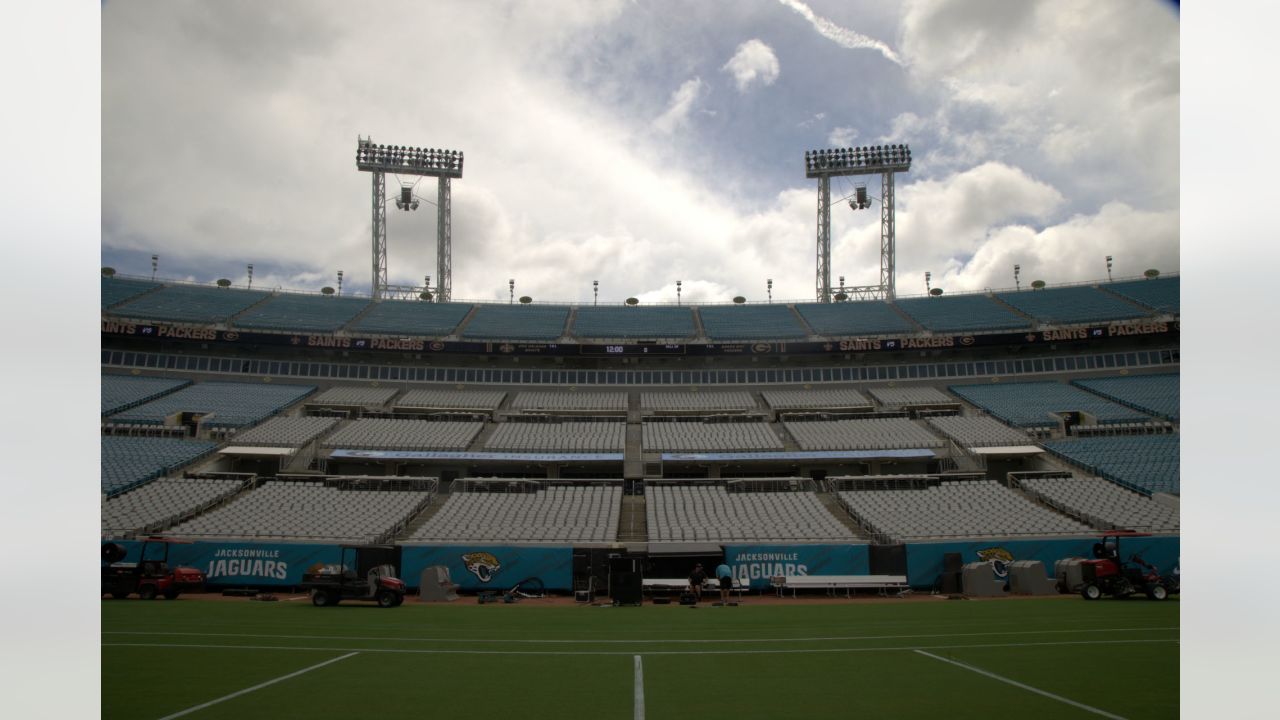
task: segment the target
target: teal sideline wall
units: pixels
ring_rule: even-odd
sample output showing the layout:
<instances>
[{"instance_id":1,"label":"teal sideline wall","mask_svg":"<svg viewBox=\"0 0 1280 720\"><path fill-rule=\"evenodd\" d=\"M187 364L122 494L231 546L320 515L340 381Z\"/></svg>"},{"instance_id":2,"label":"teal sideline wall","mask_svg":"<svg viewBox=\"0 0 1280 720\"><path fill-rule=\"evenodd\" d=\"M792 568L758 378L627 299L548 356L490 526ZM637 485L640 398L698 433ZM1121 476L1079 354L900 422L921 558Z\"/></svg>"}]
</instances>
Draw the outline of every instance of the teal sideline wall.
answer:
<instances>
[{"instance_id":1,"label":"teal sideline wall","mask_svg":"<svg viewBox=\"0 0 1280 720\"><path fill-rule=\"evenodd\" d=\"M944 553L959 552L963 563L986 561L991 563L997 578L1005 575L1004 563L1015 560L1038 560L1044 563L1047 575L1052 575L1055 562L1060 559L1074 557L1092 558L1092 546L1099 541L1099 536L1034 540L997 540L914 543L907 545L908 583L915 589L931 589L943 568ZM1124 561L1136 553L1158 568L1162 574L1168 574L1177 566L1180 553L1180 537L1173 536L1121 538L1121 551Z\"/></svg>"},{"instance_id":2,"label":"teal sideline wall","mask_svg":"<svg viewBox=\"0 0 1280 720\"><path fill-rule=\"evenodd\" d=\"M770 587L769 577L777 575L864 575L869 573L869 550L866 544L808 544L772 545L725 545L725 561L742 584L749 584L752 589L760 590Z\"/></svg>"}]
</instances>

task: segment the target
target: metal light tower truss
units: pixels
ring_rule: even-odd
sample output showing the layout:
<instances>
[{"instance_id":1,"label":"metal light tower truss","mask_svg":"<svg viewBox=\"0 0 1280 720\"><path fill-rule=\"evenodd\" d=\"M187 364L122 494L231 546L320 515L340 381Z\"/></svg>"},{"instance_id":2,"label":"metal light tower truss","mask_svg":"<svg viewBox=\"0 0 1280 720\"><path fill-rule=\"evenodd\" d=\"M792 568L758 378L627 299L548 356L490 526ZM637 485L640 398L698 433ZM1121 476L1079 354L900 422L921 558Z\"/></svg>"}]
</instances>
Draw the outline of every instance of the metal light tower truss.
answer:
<instances>
[{"instance_id":1,"label":"metal light tower truss","mask_svg":"<svg viewBox=\"0 0 1280 720\"><path fill-rule=\"evenodd\" d=\"M433 177L438 179L437 230L437 301L444 302L450 300L451 282L451 212L450 180L463 177L463 152L439 149L398 146L375 145L370 138L358 138L357 157L357 170L371 172L373 185L372 294L375 299L382 299L393 295L400 296L409 292L404 286L394 286L394 293L387 279L387 265L385 200L385 174ZM427 287L411 289L428 293Z\"/></svg>"},{"instance_id":2,"label":"metal light tower truss","mask_svg":"<svg viewBox=\"0 0 1280 720\"><path fill-rule=\"evenodd\" d=\"M818 302L831 302L833 297L830 272L830 178L840 176L881 175L881 269L879 286L842 287L839 291L848 298L867 299L891 299L895 297L895 231L894 174L910 170L911 156L909 148L903 144L896 145L814 150L804 152L806 177L818 179L816 293Z\"/></svg>"}]
</instances>

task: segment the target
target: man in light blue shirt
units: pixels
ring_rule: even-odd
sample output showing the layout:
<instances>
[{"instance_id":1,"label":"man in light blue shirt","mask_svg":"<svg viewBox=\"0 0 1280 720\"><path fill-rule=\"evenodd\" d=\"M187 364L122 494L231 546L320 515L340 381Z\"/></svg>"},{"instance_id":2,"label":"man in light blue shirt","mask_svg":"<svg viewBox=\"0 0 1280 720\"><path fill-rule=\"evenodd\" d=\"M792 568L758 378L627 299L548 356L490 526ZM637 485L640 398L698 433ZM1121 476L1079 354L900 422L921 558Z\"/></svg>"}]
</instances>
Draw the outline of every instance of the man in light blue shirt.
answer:
<instances>
[{"instance_id":1,"label":"man in light blue shirt","mask_svg":"<svg viewBox=\"0 0 1280 720\"><path fill-rule=\"evenodd\" d=\"M732 572L729 566L722 562L715 570L715 574L719 581L721 604L728 604L730 591L732 587Z\"/></svg>"}]
</instances>

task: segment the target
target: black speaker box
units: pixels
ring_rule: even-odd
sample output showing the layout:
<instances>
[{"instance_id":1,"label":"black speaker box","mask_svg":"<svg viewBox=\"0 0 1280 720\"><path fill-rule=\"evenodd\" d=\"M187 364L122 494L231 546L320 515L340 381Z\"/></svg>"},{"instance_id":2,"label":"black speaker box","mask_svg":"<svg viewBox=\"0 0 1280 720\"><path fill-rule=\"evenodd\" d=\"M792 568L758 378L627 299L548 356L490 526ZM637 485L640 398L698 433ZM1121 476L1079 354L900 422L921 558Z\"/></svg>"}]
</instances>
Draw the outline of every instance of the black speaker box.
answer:
<instances>
[{"instance_id":1,"label":"black speaker box","mask_svg":"<svg viewBox=\"0 0 1280 720\"><path fill-rule=\"evenodd\" d=\"M640 604L642 597L642 575L638 572L622 572L613 574L612 580L611 593L612 598L615 602L625 604Z\"/></svg>"},{"instance_id":2,"label":"black speaker box","mask_svg":"<svg viewBox=\"0 0 1280 720\"><path fill-rule=\"evenodd\" d=\"M873 545L869 547L869 573L873 575L907 575L906 549L904 543L895 545Z\"/></svg>"},{"instance_id":3,"label":"black speaker box","mask_svg":"<svg viewBox=\"0 0 1280 720\"><path fill-rule=\"evenodd\" d=\"M957 594L961 592L961 572L943 572L939 577L939 592L946 594Z\"/></svg>"},{"instance_id":4,"label":"black speaker box","mask_svg":"<svg viewBox=\"0 0 1280 720\"><path fill-rule=\"evenodd\" d=\"M944 553L943 560L943 571L949 573L954 572L959 573L962 569L963 563L961 553L952 552L948 553Z\"/></svg>"}]
</instances>

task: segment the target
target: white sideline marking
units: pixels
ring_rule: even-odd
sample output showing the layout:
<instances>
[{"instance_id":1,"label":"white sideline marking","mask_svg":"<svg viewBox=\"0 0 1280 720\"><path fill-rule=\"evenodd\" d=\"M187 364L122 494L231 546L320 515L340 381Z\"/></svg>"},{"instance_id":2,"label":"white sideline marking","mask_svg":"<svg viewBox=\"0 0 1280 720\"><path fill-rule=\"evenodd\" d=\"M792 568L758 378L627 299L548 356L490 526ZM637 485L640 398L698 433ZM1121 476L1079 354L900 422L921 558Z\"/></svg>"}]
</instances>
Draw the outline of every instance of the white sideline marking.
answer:
<instances>
[{"instance_id":1,"label":"white sideline marking","mask_svg":"<svg viewBox=\"0 0 1280 720\"><path fill-rule=\"evenodd\" d=\"M1122 717L1102 710L1034 687L955 660L942 657L916 648L916 653L968 670L993 679L1084 710L1114 720L1126 720Z\"/></svg>"},{"instance_id":2,"label":"white sideline marking","mask_svg":"<svg viewBox=\"0 0 1280 720\"><path fill-rule=\"evenodd\" d=\"M227 637L321 640L340 640L455 643L553 644L737 644L858 641L867 640L944 638L1002 636L1127 632L1179 630L1178 626L1129 628L1076 629L1000 631L968 633L881 635L784 638L676 639L666 640L644 639L497 639L384 637L265 634L146 631L102 631L103 635Z\"/></svg>"},{"instance_id":3,"label":"white sideline marking","mask_svg":"<svg viewBox=\"0 0 1280 720\"><path fill-rule=\"evenodd\" d=\"M644 720L645 716L644 701L643 678L643 672L641 655L634 655L634 711L633 716L634 720Z\"/></svg>"},{"instance_id":4,"label":"white sideline marking","mask_svg":"<svg viewBox=\"0 0 1280 720\"><path fill-rule=\"evenodd\" d=\"M246 694L300 675L305 673L337 662L359 654L357 651L346 654L294 672L227 695L199 705L194 706L164 717L159 720L171 720Z\"/></svg>"},{"instance_id":5,"label":"white sideline marking","mask_svg":"<svg viewBox=\"0 0 1280 720\"><path fill-rule=\"evenodd\" d=\"M254 650L322 651L413 654L461 655L567 656L625 656L633 653L629 651L484 650L368 648L302 646L266 646L210 644L134 643L103 643L100 647L131 647ZM1178 643L1178 638L1160 639L1107 640L988 644L840 648L728 650L644 651L649 655L752 655L848 653L883 651L932 650L949 650L971 648L1010 648L1052 646Z\"/></svg>"}]
</instances>

